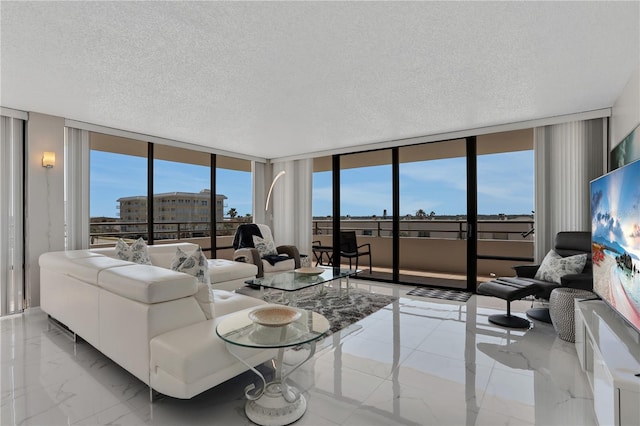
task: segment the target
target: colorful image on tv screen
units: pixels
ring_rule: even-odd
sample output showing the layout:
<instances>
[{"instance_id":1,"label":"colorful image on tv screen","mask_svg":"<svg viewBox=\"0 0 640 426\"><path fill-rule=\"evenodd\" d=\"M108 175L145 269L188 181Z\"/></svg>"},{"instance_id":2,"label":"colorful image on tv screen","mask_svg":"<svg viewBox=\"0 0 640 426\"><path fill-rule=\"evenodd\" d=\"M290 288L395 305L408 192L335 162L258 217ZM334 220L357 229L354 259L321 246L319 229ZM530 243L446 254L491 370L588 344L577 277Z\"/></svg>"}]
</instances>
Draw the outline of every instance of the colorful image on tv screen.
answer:
<instances>
[{"instance_id":1,"label":"colorful image on tv screen","mask_svg":"<svg viewBox=\"0 0 640 426\"><path fill-rule=\"evenodd\" d=\"M640 332L640 161L636 161L591 182L592 247L594 280L594 291L606 301Z\"/></svg>"}]
</instances>

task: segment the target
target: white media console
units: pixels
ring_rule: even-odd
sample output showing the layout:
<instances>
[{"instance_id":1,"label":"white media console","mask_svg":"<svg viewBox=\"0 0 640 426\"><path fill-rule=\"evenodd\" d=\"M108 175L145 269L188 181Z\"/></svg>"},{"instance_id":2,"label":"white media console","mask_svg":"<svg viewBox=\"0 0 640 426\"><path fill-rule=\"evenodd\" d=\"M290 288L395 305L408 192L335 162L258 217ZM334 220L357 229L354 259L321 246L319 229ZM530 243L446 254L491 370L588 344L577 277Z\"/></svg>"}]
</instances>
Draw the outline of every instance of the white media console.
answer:
<instances>
[{"instance_id":1,"label":"white media console","mask_svg":"<svg viewBox=\"0 0 640 426\"><path fill-rule=\"evenodd\" d=\"M599 425L640 425L640 334L630 326L604 302L599 300L575 301L576 350L582 369L587 373L594 397L594 408Z\"/></svg>"}]
</instances>

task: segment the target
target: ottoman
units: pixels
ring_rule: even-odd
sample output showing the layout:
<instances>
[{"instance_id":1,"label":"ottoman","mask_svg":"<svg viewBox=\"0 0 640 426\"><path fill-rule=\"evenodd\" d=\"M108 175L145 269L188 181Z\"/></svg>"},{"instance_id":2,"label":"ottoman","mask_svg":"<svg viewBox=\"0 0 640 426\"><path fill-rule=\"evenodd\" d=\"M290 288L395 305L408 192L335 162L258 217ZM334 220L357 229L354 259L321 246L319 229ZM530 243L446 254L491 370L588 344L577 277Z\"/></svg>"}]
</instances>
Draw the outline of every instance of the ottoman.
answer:
<instances>
[{"instance_id":1,"label":"ottoman","mask_svg":"<svg viewBox=\"0 0 640 426\"><path fill-rule=\"evenodd\" d=\"M482 283L477 288L478 293L491 296L497 297L507 301L507 310L506 314L502 314L490 315L488 319L491 323L506 327L515 328L529 328L531 325L527 319L512 315L510 305L511 301L521 299L525 297L537 294L541 290L538 284L516 278L506 277L501 277L491 281Z\"/></svg>"},{"instance_id":2,"label":"ottoman","mask_svg":"<svg viewBox=\"0 0 640 426\"><path fill-rule=\"evenodd\" d=\"M549 310L553 326L556 332L561 339L570 342L575 342L575 311L574 302L576 298L581 299L586 299L595 297L595 293L585 290L569 288L556 288L551 292L549 304Z\"/></svg>"}]
</instances>

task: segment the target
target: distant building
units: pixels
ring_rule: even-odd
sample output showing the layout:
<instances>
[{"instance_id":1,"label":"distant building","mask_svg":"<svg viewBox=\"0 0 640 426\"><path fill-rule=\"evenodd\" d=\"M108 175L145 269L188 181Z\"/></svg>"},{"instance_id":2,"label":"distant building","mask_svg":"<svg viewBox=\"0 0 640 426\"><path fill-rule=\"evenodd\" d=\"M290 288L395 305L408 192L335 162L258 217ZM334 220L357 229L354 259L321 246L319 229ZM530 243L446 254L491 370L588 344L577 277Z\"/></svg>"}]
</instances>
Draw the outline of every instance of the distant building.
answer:
<instances>
[{"instance_id":1,"label":"distant building","mask_svg":"<svg viewBox=\"0 0 640 426\"><path fill-rule=\"evenodd\" d=\"M204 189L198 193L182 192L174 192L154 194L153 212L155 226L154 239L173 239L178 238L178 224L180 224L180 232L188 232L193 236L204 233L209 230L210 214L210 190ZM120 216L120 222L142 222L146 225L121 225L122 232L135 232L146 233L147 211L147 196L133 196L131 197L123 197L118 199ZM227 197L221 194L216 194L216 216L220 221L224 214L224 201Z\"/></svg>"}]
</instances>

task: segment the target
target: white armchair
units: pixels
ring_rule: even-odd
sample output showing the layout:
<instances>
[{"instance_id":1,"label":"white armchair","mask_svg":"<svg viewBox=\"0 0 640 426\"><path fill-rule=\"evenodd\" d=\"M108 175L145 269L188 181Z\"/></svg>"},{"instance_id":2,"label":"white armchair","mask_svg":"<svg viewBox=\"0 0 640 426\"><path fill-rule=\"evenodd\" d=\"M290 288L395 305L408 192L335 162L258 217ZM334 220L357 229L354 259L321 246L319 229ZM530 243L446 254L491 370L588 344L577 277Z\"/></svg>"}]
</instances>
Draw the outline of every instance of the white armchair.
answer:
<instances>
[{"instance_id":1,"label":"white armchair","mask_svg":"<svg viewBox=\"0 0 640 426\"><path fill-rule=\"evenodd\" d=\"M237 228L233 243L234 251L233 260L242 262L251 263L258 267L258 272L257 277L262 277L277 273L293 270L300 267L300 255L297 247L290 245L284 245L276 246L270 229L267 225L261 224L241 224Z\"/></svg>"}]
</instances>

